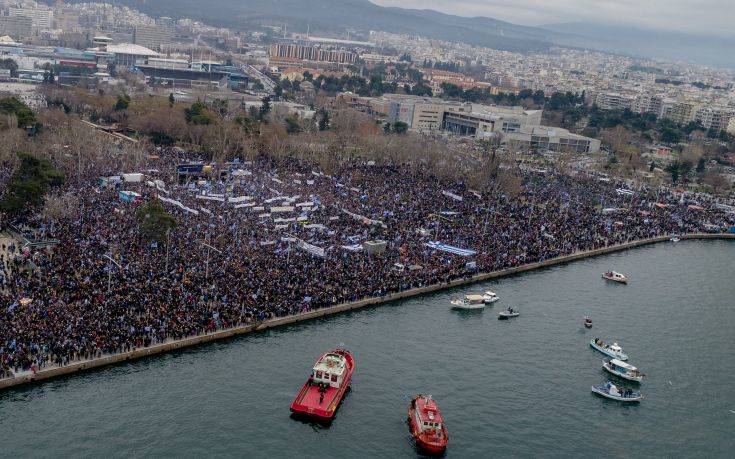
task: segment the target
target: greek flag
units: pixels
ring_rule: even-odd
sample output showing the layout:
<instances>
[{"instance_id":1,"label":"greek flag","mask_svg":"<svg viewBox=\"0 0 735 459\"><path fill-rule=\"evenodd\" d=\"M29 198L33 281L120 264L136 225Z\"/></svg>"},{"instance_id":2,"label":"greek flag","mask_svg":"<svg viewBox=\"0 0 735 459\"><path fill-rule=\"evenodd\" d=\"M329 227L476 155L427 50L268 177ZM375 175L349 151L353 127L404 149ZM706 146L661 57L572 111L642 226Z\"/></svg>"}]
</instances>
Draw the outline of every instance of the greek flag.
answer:
<instances>
[{"instance_id":1,"label":"greek flag","mask_svg":"<svg viewBox=\"0 0 735 459\"><path fill-rule=\"evenodd\" d=\"M477 252L469 249L464 249L444 244L438 241L432 241L425 244L432 249L443 251L457 255L466 257L476 255Z\"/></svg>"}]
</instances>

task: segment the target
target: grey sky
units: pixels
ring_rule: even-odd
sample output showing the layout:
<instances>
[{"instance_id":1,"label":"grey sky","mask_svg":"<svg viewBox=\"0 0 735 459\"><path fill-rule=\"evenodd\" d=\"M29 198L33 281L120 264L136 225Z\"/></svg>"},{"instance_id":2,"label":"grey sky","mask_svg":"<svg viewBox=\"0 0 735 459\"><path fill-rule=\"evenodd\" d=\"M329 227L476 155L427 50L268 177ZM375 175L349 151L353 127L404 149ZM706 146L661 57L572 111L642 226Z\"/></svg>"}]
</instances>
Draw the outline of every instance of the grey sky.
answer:
<instances>
[{"instance_id":1,"label":"grey sky","mask_svg":"<svg viewBox=\"0 0 735 459\"><path fill-rule=\"evenodd\" d=\"M726 36L735 36L735 0L369 0L379 5L423 9L430 9L465 16L486 16L525 25L537 25L579 21L589 21L655 28L664 30Z\"/></svg>"}]
</instances>

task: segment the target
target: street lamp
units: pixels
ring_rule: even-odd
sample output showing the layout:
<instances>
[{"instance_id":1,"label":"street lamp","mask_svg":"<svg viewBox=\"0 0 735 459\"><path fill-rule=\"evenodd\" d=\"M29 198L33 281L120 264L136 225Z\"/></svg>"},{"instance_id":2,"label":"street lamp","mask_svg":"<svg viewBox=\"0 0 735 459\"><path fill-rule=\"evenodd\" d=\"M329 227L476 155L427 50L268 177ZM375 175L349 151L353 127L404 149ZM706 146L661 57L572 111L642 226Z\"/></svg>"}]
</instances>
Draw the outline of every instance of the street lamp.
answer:
<instances>
[{"instance_id":1,"label":"street lamp","mask_svg":"<svg viewBox=\"0 0 735 459\"><path fill-rule=\"evenodd\" d=\"M217 253L222 254L223 252L214 247L209 244L210 240L210 235L211 234L207 233L205 241L201 242L202 245L207 248L207 254L205 272L205 278L208 279L209 275L209 268L210 256L211 250L215 250Z\"/></svg>"},{"instance_id":2,"label":"street lamp","mask_svg":"<svg viewBox=\"0 0 735 459\"><path fill-rule=\"evenodd\" d=\"M108 293L112 292L111 291L111 277L112 267L108 262ZM121 265L116 262L110 255L106 254L102 256L107 259L111 262L113 263L121 270L123 269Z\"/></svg>"}]
</instances>

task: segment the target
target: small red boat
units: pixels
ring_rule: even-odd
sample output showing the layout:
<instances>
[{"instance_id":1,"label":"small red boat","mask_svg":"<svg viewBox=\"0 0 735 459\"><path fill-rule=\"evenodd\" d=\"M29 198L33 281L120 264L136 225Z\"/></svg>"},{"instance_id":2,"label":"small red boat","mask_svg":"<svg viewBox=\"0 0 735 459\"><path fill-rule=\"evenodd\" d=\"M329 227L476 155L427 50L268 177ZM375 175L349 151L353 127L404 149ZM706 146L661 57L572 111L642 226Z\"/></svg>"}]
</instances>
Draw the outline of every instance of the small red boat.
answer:
<instances>
[{"instance_id":1,"label":"small red boat","mask_svg":"<svg viewBox=\"0 0 735 459\"><path fill-rule=\"evenodd\" d=\"M290 410L295 414L327 422L333 418L337 409L348 389L354 369L354 361L350 352L343 349L336 349L322 355L315 364L311 374L291 405Z\"/></svg>"},{"instance_id":2,"label":"small red boat","mask_svg":"<svg viewBox=\"0 0 735 459\"><path fill-rule=\"evenodd\" d=\"M412 399L408 409L408 422L413 436L419 449L430 454L441 454L445 451L448 441L447 432L441 415L435 402L431 396L419 395Z\"/></svg>"}]
</instances>

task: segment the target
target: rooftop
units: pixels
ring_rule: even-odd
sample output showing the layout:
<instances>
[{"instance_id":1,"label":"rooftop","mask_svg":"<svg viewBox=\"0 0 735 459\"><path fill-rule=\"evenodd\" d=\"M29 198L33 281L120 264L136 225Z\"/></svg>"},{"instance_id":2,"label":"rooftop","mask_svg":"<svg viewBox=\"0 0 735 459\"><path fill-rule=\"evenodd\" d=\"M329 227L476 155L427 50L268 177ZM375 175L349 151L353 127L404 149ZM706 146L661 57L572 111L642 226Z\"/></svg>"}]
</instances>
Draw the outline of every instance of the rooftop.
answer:
<instances>
[{"instance_id":1,"label":"rooftop","mask_svg":"<svg viewBox=\"0 0 735 459\"><path fill-rule=\"evenodd\" d=\"M109 44L107 47L107 51L111 53L120 54L124 54L144 56L158 56L160 54L150 49L136 44L128 43L120 43L118 44Z\"/></svg>"}]
</instances>

